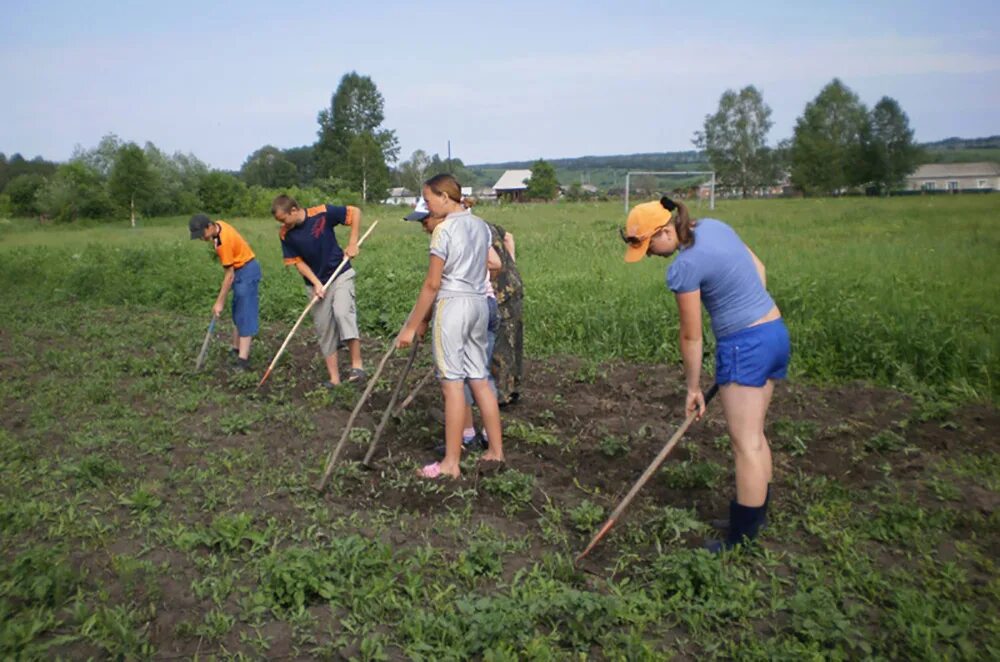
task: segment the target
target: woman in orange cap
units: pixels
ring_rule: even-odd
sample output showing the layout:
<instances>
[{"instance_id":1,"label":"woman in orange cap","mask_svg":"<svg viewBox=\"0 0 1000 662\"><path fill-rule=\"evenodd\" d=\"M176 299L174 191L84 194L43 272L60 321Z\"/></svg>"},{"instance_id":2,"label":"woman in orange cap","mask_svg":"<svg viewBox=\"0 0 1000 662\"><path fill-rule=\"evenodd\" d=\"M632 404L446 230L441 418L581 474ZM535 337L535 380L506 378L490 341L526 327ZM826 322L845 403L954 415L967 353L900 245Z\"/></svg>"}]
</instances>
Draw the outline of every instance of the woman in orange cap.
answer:
<instances>
[{"instance_id":1,"label":"woman in orange cap","mask_svg":"<svg viewBox=\"0 0 1000 662\"><path fill-rule=\"evenodd\" d=\"M685 205L665 197L659 201L640 204L631 209L622 238L627 244L625 262L635 262L647 255L667 257L678 254L667 270L667 285L676 295L680 320L680 345L687 387L686 412L703 416L705 402L701 387L702 346L702 302L708 310L716 343L716 378L735 457L736 497L730 504L730 522L727 540L707 544L714 553L755 538L766 519L772 473L771 452L763 429L776 378L785 378L790 354L790 339L778 308L766 289L765 266L729 225L714 219L692 220Z\"/></svg>"}]
</instances>

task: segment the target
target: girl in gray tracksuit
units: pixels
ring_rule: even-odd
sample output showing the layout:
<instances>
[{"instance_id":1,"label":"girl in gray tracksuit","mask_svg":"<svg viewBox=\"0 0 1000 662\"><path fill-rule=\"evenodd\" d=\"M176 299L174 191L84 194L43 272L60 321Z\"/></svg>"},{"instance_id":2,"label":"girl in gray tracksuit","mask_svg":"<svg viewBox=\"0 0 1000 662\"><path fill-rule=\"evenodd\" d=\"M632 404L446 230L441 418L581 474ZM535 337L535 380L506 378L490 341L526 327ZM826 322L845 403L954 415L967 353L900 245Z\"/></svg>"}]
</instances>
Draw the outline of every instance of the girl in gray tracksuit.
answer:
<instances>
[{"instance_id":1,"label":"girl in gray tracksuit","mask_svg":"<svg viewBox=\"0 0 1000 662\"><path fill-rule=\"evenodd\" d=\"M419 472L425 479L442 476L459 477L465 409L464 384L469 384L491 443L479 462L479 472L492 472L503 468L504 459L499 411L496 398L488 383L489 369L487 350L488 307L486 300L485 281L491 234L485 222L470 212L463 203L460 186L452 175L442 174L429 179L424 185L423 196L430 213L422 222L426 230L432 233L428 273L415 305L397 338L396 345L400 348L409 346L417 334L423 335L433 312L433 354L445 401L445 458L425 466Z\"/></svg>"}]
</instances>

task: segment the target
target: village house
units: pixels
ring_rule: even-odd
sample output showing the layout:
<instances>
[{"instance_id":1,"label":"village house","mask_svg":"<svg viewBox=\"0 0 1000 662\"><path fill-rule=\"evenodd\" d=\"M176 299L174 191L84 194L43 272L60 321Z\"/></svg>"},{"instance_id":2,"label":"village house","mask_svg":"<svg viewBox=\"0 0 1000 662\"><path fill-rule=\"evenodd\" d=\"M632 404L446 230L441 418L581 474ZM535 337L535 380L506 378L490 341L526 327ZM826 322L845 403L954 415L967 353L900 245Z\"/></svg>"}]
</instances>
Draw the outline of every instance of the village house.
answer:
<instances>
[{"instance_id":1,"label":"village house","mask_svg":"<svg viewBox=\"0 0 1000 662\"><path fill-rule=\"evenodd\" d=\"M913 173L906 178L906 191L948 191L952 192L969 191L1000 191L1000 164L993 162L972 162L970 163L935 163L922 165Z\"/></svg>"},{"instance_id":2,"label":"village house","mask_svg":"<svg viewBox=\"0 0 1000 662\"><path fill-rule=\"evenodd\" d=\"M506 170L493 187L497 200L502 201L507 201L520 202L524 201L527 188L526 182L531 178L532 172L529 168L521 170Z\"/></svg>"}]
</instances>

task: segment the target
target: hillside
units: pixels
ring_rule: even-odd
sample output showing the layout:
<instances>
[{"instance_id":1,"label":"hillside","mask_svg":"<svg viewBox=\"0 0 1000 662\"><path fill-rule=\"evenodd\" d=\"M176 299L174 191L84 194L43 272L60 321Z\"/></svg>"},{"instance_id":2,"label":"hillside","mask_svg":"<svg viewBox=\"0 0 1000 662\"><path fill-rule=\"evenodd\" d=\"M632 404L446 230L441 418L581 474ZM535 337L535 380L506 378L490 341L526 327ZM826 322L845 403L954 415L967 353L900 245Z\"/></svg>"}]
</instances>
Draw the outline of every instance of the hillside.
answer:
<instances>
[{"instance_id":1,"label":"hillside","mask_svg":"<svg viewBox=\"0 0 1000 662\"><path fill-rule=\"evenodd\" d=\"M564 184L576 182L592 184L602 190L622 186L626 172L638 170L668 171L673 170L704 170L708 168L703 152L691 150L680 152L646 153L618 155L590 156L556 159L547 159L555 168L559 181ZM491 186L506 169L530 169L533 160L470 165L465 167L476 177L476 186Z\"/></svg>"},{"instance_id":2,"label":"hillside","mask_svg":"<svg viewBox=\"0 0 1000 662\"><path fill-rule=\"evenodd\" d=\"M673 170L710 170L704 151L691 151L594 156L554 159L547 159L555 169L560 183L569 184L576 182L592 184L602 190L623 186L626 172L640 170L666 171ZM927 162L953 162L1000 161L1000 134L988 137L974 138L955 137L920 144L927 154ZM533 160L477 164L465 166L475 179L473 186L491 186L506 169L530 169Z\"/></svg>"}]
</instances>

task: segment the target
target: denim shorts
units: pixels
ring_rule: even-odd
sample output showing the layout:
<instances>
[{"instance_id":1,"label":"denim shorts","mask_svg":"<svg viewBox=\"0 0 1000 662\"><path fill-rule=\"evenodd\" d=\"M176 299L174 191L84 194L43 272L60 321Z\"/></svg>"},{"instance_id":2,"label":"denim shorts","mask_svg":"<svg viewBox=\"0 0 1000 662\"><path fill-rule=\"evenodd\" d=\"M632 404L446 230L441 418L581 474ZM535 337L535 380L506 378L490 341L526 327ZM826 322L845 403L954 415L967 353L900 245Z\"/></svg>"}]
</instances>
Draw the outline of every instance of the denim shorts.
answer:
<instances>
[{"instance_id":1,"label":"denim shorts","mask_svg":"<svg viewBox=\"0 0 1000 662\"><path fill-rule=\"evenodd\" d=\"M770 322L748 327L727 336L717 339L716 358L716 384L723 385L734 383L746 386L763 387L769 379L781 379L786 377L790 354L790 341L788 332L782 318Z\"/></svg>"},{"instance_id":2,"label":"denim shorts","mask_svg":"<svg viewBox=\"0 0 1000 662\"><path fill-rule=\"evenodd\" d=\"M259 329L259 285L262 275L259 263L256 259L252 259L235 271L232 287L233 294L232 309L232 318L240 337L256 336Z\"/></svg>"}]
</instances>

